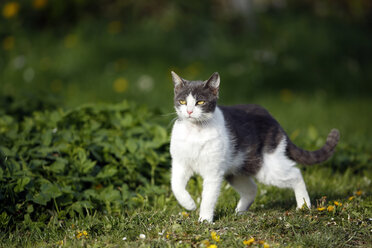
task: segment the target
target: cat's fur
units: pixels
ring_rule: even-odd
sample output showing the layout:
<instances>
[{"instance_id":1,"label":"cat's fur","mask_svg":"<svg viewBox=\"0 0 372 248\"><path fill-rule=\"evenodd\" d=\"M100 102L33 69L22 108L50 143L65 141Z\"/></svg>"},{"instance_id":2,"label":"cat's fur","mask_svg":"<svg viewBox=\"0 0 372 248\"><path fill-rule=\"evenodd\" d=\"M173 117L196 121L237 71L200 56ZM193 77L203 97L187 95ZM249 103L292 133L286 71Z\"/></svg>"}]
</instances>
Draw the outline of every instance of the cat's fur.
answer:
<instances>
[{"instance_id":1,"label":"cat's fur","mask_svg":"<svg viewBox=\"0 0 372 248\"><path fill-rule=\"evenodd\" d=\"M172 158L172 173L171 184L175 197L182 206L188 210L196 209L195 203L186 189L187 182L194 173L201 175L203 179L203 189L199 220L211 222L213 218L214 209L219 195L222 182L225 178L241 196L235 211L239 213L247 210L254 200L257 188L253 178L265 184L277 186L283 188L290 188L294 190L298 209L305 204L310 208L311 204L300 170L295 167L296 162L309 165L325 161L332 155L339 139L339 130L333 129L329 134L325 145L319 150L310 152L303 150L292 143L277 121L263 108L257 105L217 106L220 81L219 75L215 72L207 81L189 81L182 78L172 71L172 76L174 84L174 103L178 118L175 122L172 132L170 150Z\"/></svg>"}]
</instances>

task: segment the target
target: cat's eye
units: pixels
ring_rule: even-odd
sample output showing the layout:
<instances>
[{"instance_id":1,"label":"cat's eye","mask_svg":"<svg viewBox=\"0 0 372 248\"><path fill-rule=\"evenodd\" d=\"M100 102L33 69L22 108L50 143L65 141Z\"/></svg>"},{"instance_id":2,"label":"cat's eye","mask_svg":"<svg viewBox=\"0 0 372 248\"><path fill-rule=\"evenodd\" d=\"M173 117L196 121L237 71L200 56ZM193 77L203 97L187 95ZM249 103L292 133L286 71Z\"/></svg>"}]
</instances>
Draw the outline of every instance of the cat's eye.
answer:
<instances>
[{"instance_id":1,"label":"cat's eye","mask_svg":"<svg viewBox=\"0 0 372 248\"><path fill-rule=\"evenodd\" d=\"M184 100L179 100L179 102L181 105L185 105L186 103L186 101Z\"/></svg>"},{"instance_id":2,"label":"cat's eye","mask_svg":"<svg viewBox=\"0 0 372 248\"><path fill-rule=\"evenodd\" d=\"M205 101L197 101L196 105L197 103L197 105L201 105L205 104Z\"/></svg>"}]
</instances>

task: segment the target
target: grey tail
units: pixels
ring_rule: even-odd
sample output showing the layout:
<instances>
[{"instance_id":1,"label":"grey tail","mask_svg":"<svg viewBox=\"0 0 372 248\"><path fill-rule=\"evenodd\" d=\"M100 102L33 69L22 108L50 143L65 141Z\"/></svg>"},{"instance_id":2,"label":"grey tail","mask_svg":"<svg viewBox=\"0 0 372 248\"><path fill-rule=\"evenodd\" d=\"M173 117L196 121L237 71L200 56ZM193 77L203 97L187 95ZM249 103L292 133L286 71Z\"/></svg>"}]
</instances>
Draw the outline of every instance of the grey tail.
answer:
<instances>
[{"instance_id":1,"label":"grey tail","mask_svg":"<svg viewBox=\"0 0 372 248\"><path fill-rule=\"evenodd\" d=\"M340 138L340 132L336 129L332 129L327 138L326 142L324 146L318 150L314 151L307 151L302 149L298 147L294 144L288 138L288 142L286 150L287 156L293 160L301 164L306 165L311 165L320 163L325 161L329 159L333 154L336 146Z\"/></svg>"}]
</instances>

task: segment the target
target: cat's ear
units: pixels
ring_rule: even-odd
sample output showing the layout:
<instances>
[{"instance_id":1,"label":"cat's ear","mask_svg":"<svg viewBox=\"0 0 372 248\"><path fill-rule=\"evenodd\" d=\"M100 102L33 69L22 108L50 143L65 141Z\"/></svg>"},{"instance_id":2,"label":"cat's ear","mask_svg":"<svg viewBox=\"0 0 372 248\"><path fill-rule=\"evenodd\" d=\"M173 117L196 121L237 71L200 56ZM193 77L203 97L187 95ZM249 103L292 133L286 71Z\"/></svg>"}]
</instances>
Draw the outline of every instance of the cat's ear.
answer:
<instances>
[{"instance_id":1,"label":"cat's ear","mask_svg":"<svg viewBox=\"0 0 372 248\"><path fill-rule=\"evenodd\" d=\"M172 79L174 83L175 88L177 88L184 85L184 80L175 73L176 72L171 71Z\"/></svg>"},{"instance_id":2,"label":"cat's ear","mask_svg":"<svg viewBox=\"0 0 372 248\"><path fill-rule=\"evenodd\" d=\"M218 96L219 87L220 83L220 77L218 73L219 72L214 72L211 76L206 82L205 80L205 86L211 89L212 89L213 93L217 96Z\"/></svg>"}]
</instances>

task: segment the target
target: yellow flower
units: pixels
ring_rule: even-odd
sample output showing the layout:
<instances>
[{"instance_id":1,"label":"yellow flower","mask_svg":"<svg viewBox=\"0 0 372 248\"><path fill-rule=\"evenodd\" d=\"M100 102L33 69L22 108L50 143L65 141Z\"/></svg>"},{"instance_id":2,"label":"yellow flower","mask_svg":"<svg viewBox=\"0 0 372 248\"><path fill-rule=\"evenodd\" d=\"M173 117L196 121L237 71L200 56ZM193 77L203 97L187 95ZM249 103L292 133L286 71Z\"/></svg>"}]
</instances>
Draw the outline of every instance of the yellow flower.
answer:
<instances>
[{"instance_id":1,"label":"yellow flower","mask_svg":"<svg viewBox=\"0 0 372 248\"><path fill-rule=\"evenodd\" d=\"M318 207L317 210L319 211L323 211L327 208L323 207Z\"/></svg>"},{"instance_id":2,"label":"yellow flower","mask_svg":"<svg viewBox=\"0 0 372 248\"><path fill-rule=\"evenodd\" d=\"M280 97L281 101L286 102L284 103L288 103L292 101L293 99L293 94L291 90L287 89L282 89L280 92Z\"/></svg>"},{"instance_id":3,"label":"yellow flower","mask_svg":"<svg viewBox=\"0 0 372 248\"><path fill-rule=\"evenodd\" d=\"M167 234L166 237L166 239L169 239L170 238L170 234Z\"/></svg>"},{"instance_id":4,"label":"yellow flower","mask_svg":"<svg viewBox=\"0 0 372 248\"><path fill-rule=\"evenodd\" d=\"M65 47L70 48L71 48L75 46L78 40L77 37L78 36L74 34L71 34L67 35L64 39L64 43Z\"/></svg>"},{"instance_id":5,"label":"yellow flower","mask_svg":"<svg viewBox=\"0 0 372 248\"><path fill-rule=\"evenodd\" d=\"M189 217L189 213L188 213L184 211L181 213L184 218L185 218Z\"/></svg>"},{"instance_id":6,"label":"yellow flower","mask_svg":"<svg viewBox=\"0 0 372 248\"><path fill-rule=\"evenodd\" d=\"M128 82L125 78L119 77L121 78L116 79L113 84L113 88L115 92L120 93L125 92L128 87Z\"/></svg>"},{"instance_id":7,"label":"yellow flower","mask_svg":"<svg viewBox=\"0 0 372 248\"><path fill-rule=\"evenodd\" d=\"M209 247L210 245L210 244L209 240L204 240L201 242L204 246Z\"/></svg>"},{"instance_id":8,"label":"yellow flower","mask_svg":"<svg viewBox=\"0 0 372 248\"><path fill-rule=\"evenodd\" d=\"M357 197L358 196L362 195L363 192L360 190L356 192Z\"/></svg>"},{"instance_id":9,"label":"yellow flower","mask_svg":"<svg viewBox=\"0 0 372 248\"><path fill-rule=\"evenodd\" d=\"M356 196L351 196L347 199L350 201L352 201L355 197Z\"/></svg>"},{"instance_id":10,"label":"yellow flower","mask_svg":"<svg viewBox=\"0 0 372 248\"><path fill-rule=\"evenodd\" d=\"M7 37L3 40L3 44L2 45L4 50L12 50L14 46L14 38L13 36L9 36Z\"/></svg>"},{"instance_id":11,"label":"yellow flower","mask_svg":"<svg viewBox=\"0 0 372 248\"><path fill-rule=\"evenodd\" d=\"M40 9L46 6L47 2L47 0L33 0L32 4L35 9Z\"/></svg>"},{"instance_id":12,"label":"yellow flower","mask_svg":"<svg viewBox=\"0 0 372 248\"><path fill-rule=\"evenodd\" d=\"M20 6L19 3L15 2L8 2L8 3L4 5L2 13L5 18L9 19L15 16L16 16L19 11Z\"/></svg>"},{"instance_id":13,"label":"yellow flower","mask_svg":"<svg viewBox=\"0 0 372 248\"><path fill-rule=\"evenodd\" d=\"M214 241L219 242L220 242L220 237L221 236L217 235L217 233L213 231L212 233L211 231L211 236Z\"/></svg>"},{"instance_id":14,"label":"yellow flower","mask_svg":"<svg viewBox=\"0 0 372 248\"><path fill-rule=\"evenodd\" d=\"M334 201L334 204L337 206L342 206L342 203L338 202L339 201Z\"/></svg>"},{"instance_id":15,"label":"yellow flower","mask_svg":"<svg viewBox=\"0 0 372 248\"><path fill-rule=\"evenodd\" d=\"M331 212L334 211L334 206L331 205L327 207L327 211Z\"/></svg>"},{"instance_id":16,"label":"yellow flower","mask_svg":"<svg viewBox=\"0 0 372 248\"><path fill-rule=\"evenodd\" d=\"M255 239L253 238L252 238L248 240L244 240L243 243L245 245L252 245L254 243Z\"/></svg>"},{"instance_id":17,"label":"yellow flower","mask_svg":"<svg viewBox=\"0 0 372 248\"><path fill-rule=\"evenodd\" d=\"M263 247L265 248L269 248L270 246L266 243L264 243Z\"/></svg>"},{"instance_id":18,"label":"yellow flower","mask_svg":"<svg viewBox=\"0 0 372 248\"><path fill-rule=\"evenodd\" d=\"M115 34L120 32L122 28L122 23L119 21L113 21L109 23L108 28L108 32L111 34Z\"/></svg>"},{"instance_id":19,"label":"yellow flower","mask_svg":"<svg viewBox=\"0 0 372 248\"><path fill-rule=\"evenodd\" d=\"M57 79L55 80L53 80L50 85L51 90L54 92L60 92L62 90L63 86L63 84L61 80Z\"/></svg>"},{"instance_id":20,"label":"yellow flower","mask_svg":"<svg viewBox=\"0 0 372 248\"><path fill-rule=\"evenodd\" d=\"M78 239L83 238L81 237L87 238L88 234L87 231L81 231L83 232L78 231L76 237Z\"/></svg>"},{"instance_id":21,"label":"yellow flower","mask_svg":"<svg viewBox=\"0 0 372 248\"><path fill-rule=\"evenodd\" d=\"M59 241L55 244L59 246L63 246L64 243L62 239L61 241Z\"/></svg>"},{"instance_id":22,"label":"yellow flower","mask_svg":"<svg viewBox=\"0 0 372 248\"><path fill-rule=\"evenodd\" d=\"M217 245L213 244L208 246L206 247L208 248L217 248Z\"/></svg>"}]
</instances>

